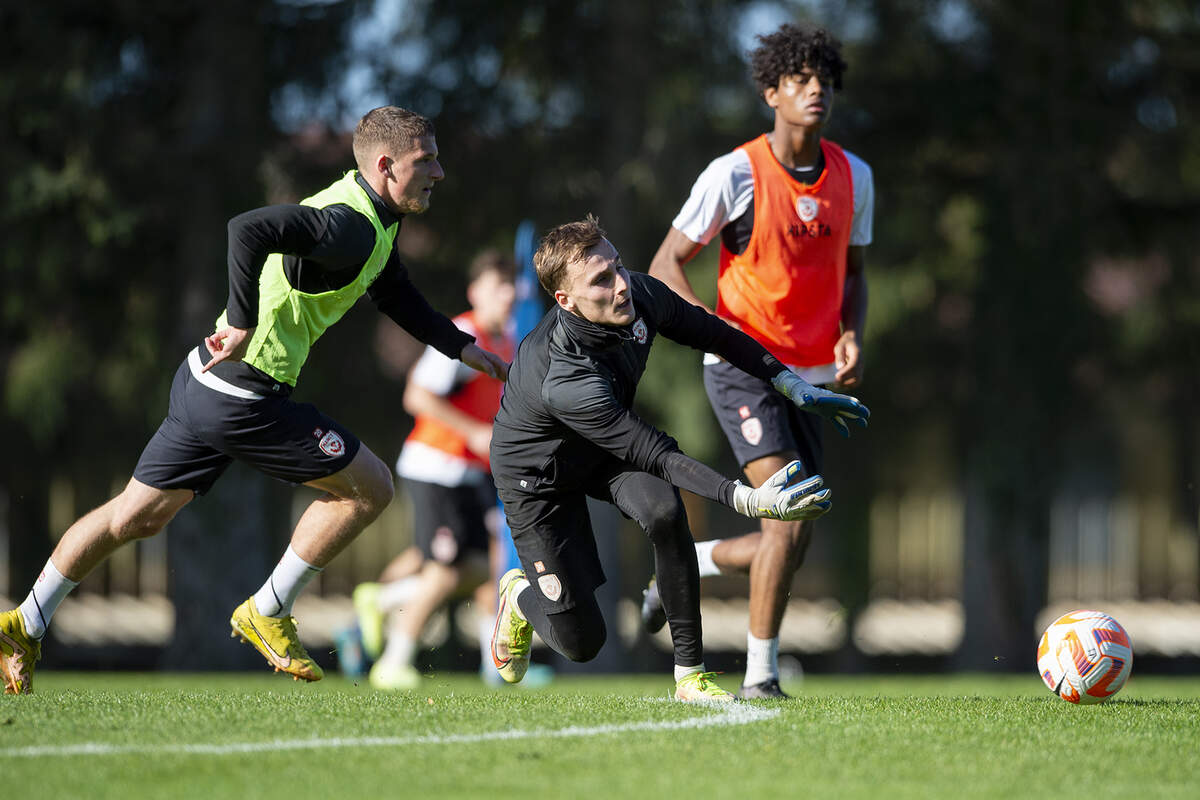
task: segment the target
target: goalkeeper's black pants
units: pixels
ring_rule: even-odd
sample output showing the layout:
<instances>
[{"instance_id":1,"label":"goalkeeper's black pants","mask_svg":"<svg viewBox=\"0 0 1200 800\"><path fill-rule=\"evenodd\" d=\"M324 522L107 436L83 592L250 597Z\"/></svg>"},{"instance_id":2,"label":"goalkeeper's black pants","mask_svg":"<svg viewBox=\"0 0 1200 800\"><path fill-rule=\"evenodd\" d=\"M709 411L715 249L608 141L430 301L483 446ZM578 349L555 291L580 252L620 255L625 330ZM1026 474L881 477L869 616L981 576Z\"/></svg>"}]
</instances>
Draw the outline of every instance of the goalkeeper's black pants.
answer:
<instances>
[{"instance_id":1,"label":"goalkeeper's black pants","mask_svg":"<svg viewBox=\"0 0 1200 800\"><path fill-rule=\"evenodd\" d=\"M560 581L568 583L562 587L538 582L555 571L546 567L560 561L551 542L560 537L592 536L584 499L581 495L578 506L563 503L556 508L541 508L532 532L525 530L510 516L514 539L532 588L523 591L518 599L519 607L541 638L561 655L578 663L594 659L607 639L606 626L594 593L603 578L590 582L573 563L587 563L589 559L579 558L562 564ZM679 491L666 481L644 472L623 470L604 481L603 499L611 502L643 528L653 548L657 586L670 628L676 665L697 666L703 662L698 570L693 540ZM591 551L595 552L594 539L589 539Z\"/></svg>"}]
</instances>

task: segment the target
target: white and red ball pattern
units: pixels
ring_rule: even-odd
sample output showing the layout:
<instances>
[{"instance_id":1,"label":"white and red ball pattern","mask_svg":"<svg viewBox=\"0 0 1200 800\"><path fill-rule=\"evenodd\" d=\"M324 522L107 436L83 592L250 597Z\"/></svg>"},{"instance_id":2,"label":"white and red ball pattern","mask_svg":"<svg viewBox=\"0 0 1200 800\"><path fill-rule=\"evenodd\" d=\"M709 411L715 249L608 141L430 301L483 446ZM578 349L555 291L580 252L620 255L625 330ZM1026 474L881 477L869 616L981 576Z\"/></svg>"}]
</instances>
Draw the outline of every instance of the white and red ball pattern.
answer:
<instances>
[{"instance_id":1,"label":"white and red ball pattern","mask_svg":"<svg viewBox=\"0 0 1200 800\"><path fill-rule=\"evenodd\" d=\"M1059 617L1043 633L1037 649L1038 670L1047 687L1067 701L1078 704L1093 704L1102 703L1121 689L1129 677L1133 659L1131 640L1122 626L1111 616L1098 611L1078 610Z\"/></svg>"}]
</instances>

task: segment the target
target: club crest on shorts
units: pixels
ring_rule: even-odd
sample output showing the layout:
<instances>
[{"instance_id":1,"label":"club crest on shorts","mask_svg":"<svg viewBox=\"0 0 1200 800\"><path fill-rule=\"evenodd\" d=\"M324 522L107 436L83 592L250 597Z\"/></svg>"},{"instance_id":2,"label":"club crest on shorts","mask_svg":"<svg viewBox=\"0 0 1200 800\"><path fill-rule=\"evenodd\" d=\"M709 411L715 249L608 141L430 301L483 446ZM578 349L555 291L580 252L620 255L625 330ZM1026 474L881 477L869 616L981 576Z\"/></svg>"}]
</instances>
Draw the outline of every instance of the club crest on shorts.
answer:
<instances>
[{"instance_id":1,"label":"club crest on shorts","mask_svg":"<svg viewBox=\"0 0 1200 800\"><path fill-rule=\"evenodd\" d=\"M757 445L762 441L763 429L760 419L756 417L751 417L744 420L741 424L740 429L743 436L747 443L753 446Z\"/></svg>"},{"instance_id":2,"label":"club crest on shorts","mask_svg":"<svg viewBox=\"0 0 1200 800\"><path fill-rule=\"evenodd\" d=\"M562 587L558 576L552 573L539 576L538 583L543 593L550 601L555 602L559 600L562 592Z\"/></svg>"},{"instance_id":3,"label":"club crest on shorts","mask_svg":"<svg viewBox=\"0 0 1200 800\"><path fill-rule=\"evenodd\" d=\"M440 526L436 531L431 543L430 549L434 559L443 564L452 564L457 556L459 549L457 541L451 528L447 526Z\"/></svg>"},{"instance_id":4,"label":"club crest on shorts","mask_svg":"<svg viewBox=\"0 0 1200 800\"><path fill-rule=\"evenodd\" d=\"M805 222L809 222L816 218L818 214L819 208L818 202L812 197L808 195L802 195L797 198L796 205L796 211L801 220Z\"/></svg>"},{"instance_id":5,"label":"club crest on shorts","mask_svg":"<svg viewBox=\"0 0 1200 800\"><path fill-rule=\"evenodd\" d=\"M643 344L647 341L648 331L647 327L643 319L638 318L632 326L632 333L639 344Z\"/></svg>"},{"instance_id":6,"label":"club crest on shorts","mask_svg":"<svg viewBox=\"0 0 1200 800\"><path fill-rule=\"evenodd\" d=\"M321 439L318 444L319 448L327 455L331 457L337 457L343 455L345 451L345 443L340 434L333 430L329 430Z\"/></svg>"}]
</instances>

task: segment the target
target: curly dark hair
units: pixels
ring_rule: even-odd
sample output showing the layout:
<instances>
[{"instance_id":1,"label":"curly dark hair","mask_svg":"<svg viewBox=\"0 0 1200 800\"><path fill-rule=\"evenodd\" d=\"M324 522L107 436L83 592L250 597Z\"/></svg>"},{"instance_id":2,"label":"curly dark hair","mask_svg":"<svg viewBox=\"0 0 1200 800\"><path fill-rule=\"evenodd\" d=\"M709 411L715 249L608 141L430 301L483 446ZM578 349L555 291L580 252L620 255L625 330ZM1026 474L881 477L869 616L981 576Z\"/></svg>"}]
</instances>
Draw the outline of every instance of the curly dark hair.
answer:
<instances>
[{"instance_id":1,"label":"curly dark hair","mask_svg":"<svg viewBox=\"0 0 1200 800\"><path fill-rule=\"evenodd\" d=\"M771 34L757 36L760 46L750 52L752 76L758 87L760 94L768 88L776 88L781 77L799 74L805 66L831 78L834 89L841 90L842 77L848 66L840 55L841 43L824 29L807 23L795 24L787 23Z\"/></svg>"}]
</instances>

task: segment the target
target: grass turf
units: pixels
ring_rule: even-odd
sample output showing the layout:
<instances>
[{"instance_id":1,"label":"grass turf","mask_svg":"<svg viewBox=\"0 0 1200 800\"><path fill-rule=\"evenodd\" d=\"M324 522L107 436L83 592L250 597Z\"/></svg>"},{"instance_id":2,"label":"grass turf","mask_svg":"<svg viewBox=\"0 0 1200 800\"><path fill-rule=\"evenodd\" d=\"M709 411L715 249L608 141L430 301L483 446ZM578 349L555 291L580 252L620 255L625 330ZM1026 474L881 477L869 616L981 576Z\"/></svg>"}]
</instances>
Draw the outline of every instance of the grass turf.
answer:
<instances>
[{"instance_id":1,"label":"grass turf","mask_svg":"<svg viewBox=\"0 0 1200 800\"><path fill-rule=\"evenodd\" d=\"M1078 708L1048 694L1035 676L809 677L790 701L743 704L731 712L664 702L671 684L662 675L559 679L544 691L490 690L468 675L435 678L415 693L381 694L334 677L308 686L272 675L86 674L39 673L36 694L0 700L0 770L10 786L36 787L38 796L140 798L327 796L481 797L485 796L758 797L1011 797L1020 795L1193 797L1200 782L1200 679L1136 677L1115 700L1102 706Z\"/></svg>"}]
</instances>

